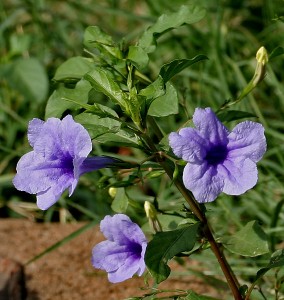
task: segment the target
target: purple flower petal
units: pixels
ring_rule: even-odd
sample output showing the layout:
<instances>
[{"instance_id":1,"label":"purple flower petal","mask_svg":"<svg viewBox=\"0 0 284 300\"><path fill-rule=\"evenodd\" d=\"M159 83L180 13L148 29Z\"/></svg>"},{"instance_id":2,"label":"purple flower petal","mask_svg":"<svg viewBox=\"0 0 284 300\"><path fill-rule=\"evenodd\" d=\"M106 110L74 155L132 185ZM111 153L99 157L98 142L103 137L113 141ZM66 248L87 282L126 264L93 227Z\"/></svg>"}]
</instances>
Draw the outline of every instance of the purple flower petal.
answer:
<instances>
[{"instance_id":1,"label":"purple flower petal","mask_svg":"<svg viewBox=\"0 0 284 300\"><path fill-rule=\"evenodd\" d=\"M86 157L90 152L92 148L92 145L90 137L88 133L84 127L73 120L72 116L68 115L62 121L55 118L51 118L47 120L42 128L41 132L39 137L34 144L34 151L41 154L45 157L53 159L55 154L58 158L64 156L67 154L71 157L75 158L76 156L81 157Z\"/></svg>"},{"instance_id":2,"label":"purple flower petal","mask_svg":"<svg viewBox=\"0 0 284 300\"><path fill-rule=\"evenodd\" d=\"M199 135L199 134L195 129L191 128L183 128L177 133L174 132L169 135L169 143L173 150L176 155L186 161L191 162L201 162L206 154L205 147L209 147L209 143Z\"/></svg>"},{"instance_id":3,"label":"purple flower petal","mask_svg":"<svg viewBox=\"0 0 284 300\"><path fill-rule=\"evenodd\" d=\"M17 164L17 173L13 180L15 187L20 190L33 194L37 194L37 200L38 206L42 209L47 209L58 200L63 192L69 188L69 197L72 194L79 180L79 176L83 173L102 168L110 165L113 159L105 157L98 157L91 159L87 159L87 155L91 152L92 146L91 139L87 131L84 127L73 120L72 116L68 115L62 121L56 118L50 118L45 122L38 119L34 119L29 123L28 138L33 150L22 157Z\"/></svg>"},{"instance_id":4,"label":"purple flower petal","mask_svg":"<svg viewBox=\"0 0 284 300\"><path fill-rule=\"evenodd\" d=\"M136 275L141 276L143 274L145 270L145 266L144 257L147 245L145 242L142 246L142 252L141 254L142 258L135 260L134 259L130 257L126 259L124 264L118 269L114 272L109 272L108 277L109 281L115 283L123 281L133 277L133 274L138 274Z\"/></svg>"},{"instance_id":5,"label":"purple flower petal","mask_svg":"<svg viewBox=\"0 0 284 300\"><path fill-rule=\"evenodd\" d=\"M29 193L34 194L45 191L53 185L56 178L56 180L60 177L61 171L58 161L48 162L41 156L38 156L33 150L23 156L19 161L17 165L17 173L13 179L13 183L17 189L21 191L25 191Z\"/></svg>"},{"instance_id":6,"label":"purple flower petal","mask_svg":"<svg viewBox=\"0 0 284 300\"><path fill-rule=\"evenodd\" d=\"M202 108L196 108L193 117L193 122L196 128L199 133L204 139L209 141L213 144L226 144L228 139L227 137L229 133L228 129L220 122L214 113L210 108L200 109Z\"/></svg>"},{"instance_id":7,"label":"purple flower petal","mask_svg":"<svg viewBox=\"0 0 284 300\"><path fill-rule=\"evenodd\" d=\"M123 281L132 277L136 273L140 276L144 273L145 267L144 257L147 245L147 241L144 234L138 225L131 221L128 216L121 214L117 214L112 217L107 215L101 222L100 227L103 233L108 240L98 244L93 248L92 255L92 263L94 267L104 270L109 273L108 274L109 281L114 283Z\"/></svg>"},{"instance_id":8,"label":"purple flower petal","mask_svg":"<svg viewBox=\"0 0 284 300\"><path fill-rule=\"evenodd\" d=\"M193 116L193 122L197 128L184 128L178 133L171 133L169 137L170 145L176 155L188 162L184 170L183 179L186 188L191 190L197 201L201 203L215 200L218 195L222 192L231 195L239 195L245 192L256 184L257 180L257 171L256 164L262 157L266 150L266 143L263 125L249 121L243 122L236 126L231 133L227 129L217 118L210 108L202 109L197 108Z\"/></svg>"},{"instance_id":9,"label":"purple flower petal","mask_svg":"<svg viewBox=\"0 0 284 300\"><path fill-rule=\"evenodd\" d=\"M52 185L49 189L43 192L38 193L37 196L37 205L40 209L45 210L49 208L51 206L58 201L61 196L61 195L74 181L73 177L67 174L62 174L62 176L58 178L57 183L56 185Z\"/></svg>"},{"instance_id":10,"label":"purple flower petal","mask_svg":"<svg viewBox=\"0 0 284 300\"><path fill-rule=\"evenodd\" d=\"M39 136L43 126L44 123L45 122L39 119L35 118L29 122L28 131L28 139L31 146L33 147L35 142Z\"/></svg>"},{"instance_id":11,"label":"purple flower petal","mask_svg":"<svg viewBox=\"0 0 284 300\"><path fill-rule=\"evenodd\" d=\"M216 167L212 166L209 166L205 163L201 165L191 164L187 164L184 169L183 176L183 180L184 184L187 189L191 190L197 201L200 203L210 202L216 199L217 196L221 193L224 186L224 180L219 176L217 172Z\"/></svg>"},{"instance_id":12,"label":"purple flower petal","mask_svg":"<svg viewBox=\"0 0 284 300\"><path fill-rule=\"evenodd\" d=\"M93 248L92 255L92 260L93 264L96 268L103 269L107 272L113 272L115 271L122 266L129 255L129 252L126 245L120 245L112 241L107 240L98 244Z\"/></svg>"},{"instance_id":13,"label":"purple flower petal","mask_svg":"<svg viewBox=\"0 0 284 300\"><path fill-rule=\"evenodd\" d=\"M245 158L250 158L252 161L257 162L260 160L266 151L266 142L264 134L264 128L261 124L249 121L245 121L237 125L228 136L229 140L228 147L229 153L229 157L238 157L242 156Z\"/></svg>"},{"instance_id":14,"label":"purple flower petal","mask_svg":"<svg viewBox=\"0 0 284 300\"><path fill-rule=\"evenodd\" d=\"M224 161L223 165L220 165L219 174L224 178L225 186L224 184L223 192L229 195L239 195L244 193L256 185L258 177L257 172L257 168L255 163L249 159L242 160L233 159L235 160L228 160Z\"/></svg>"},{"instance_id":15,"label":"purple flower petal","mask_svg":"<svg viewBox=\"0 0 284 300\"><path fill-rule=\"evenodd\" d=\"M130 241L135 242L139 242L142 240L146 241L144 234L138 225L132 222L128 216L123 214L117 214L113 216L107 216L102 220L100 224L100 228L104 235L108 240L113 241L119 244L124 244Z\"/></svg>"}]
</instances>

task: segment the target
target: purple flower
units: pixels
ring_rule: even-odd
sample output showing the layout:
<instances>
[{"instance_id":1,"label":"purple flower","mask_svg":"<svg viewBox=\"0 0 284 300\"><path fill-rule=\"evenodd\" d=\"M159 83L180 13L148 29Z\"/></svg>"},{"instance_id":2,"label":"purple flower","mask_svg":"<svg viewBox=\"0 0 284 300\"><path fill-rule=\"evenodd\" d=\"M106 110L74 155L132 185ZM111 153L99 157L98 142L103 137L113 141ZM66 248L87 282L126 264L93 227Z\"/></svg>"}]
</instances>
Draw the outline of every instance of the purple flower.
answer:
<instances>
[{"instance_id":1,"label":"purple flower","mask_svg":"<svg viewBox=\"0 0 284 300\"><path fill-rule=\"evenodd\" d=\"M45 122L39 119L35 118L29 122L28 133L28 140L34 150L22 156L17 165L17 173L12 182L18 190L27 192L33 194L37 194L37 204L40 209L46 210L57 201L65 190L69 187L69 197L73 193L80 177L83 173L102 168L107 166L113 162L113 159L106 157L97 157L87 158L92 148L91 139L86 129L81 125L75 122L71 115L67 115L62 121L56 118L50 118Z\"/></svg>"},{"instance_id":2,"label":"purple flower","mask_svg":"<svg viewBox=\"0 0 284 300\"><path fill-rule=\"evenodd\" d=\"M266 140L264 134L264 129L261 124L249 121L246 121L239 124L230 132L217 118L213 111L209 108L203 109L197 108L193 116L193 122L196 128L183 128L177 133L171 133L169 137L169 143L175 154L187 162L183 174L183 180L185 187L191 191L195 197L197 201L201 203L214 201L221 192L231 195L239 195L250 189L256 184L258 176L256 164L262 157L266 150Z\"/></svg>"},{"instance_id":3,"label":"purple flower","mask_svg":"<svg viewBox=\"0 0 284 300\"><path fill-rule=\"evenodd\" d=\"M144 234L138 225L132 222L129 217L123 214L117 214L112 217L107 215L101 222L100 228L107 240L98 244L93 248L92 255L92 263L95 268L105 270L108 274L109 281L113 283L121 282L132 277L136 273L140 276L144 273L145 267L144 257L147 245L147 241Z\"/></svg>"}]
</instances>

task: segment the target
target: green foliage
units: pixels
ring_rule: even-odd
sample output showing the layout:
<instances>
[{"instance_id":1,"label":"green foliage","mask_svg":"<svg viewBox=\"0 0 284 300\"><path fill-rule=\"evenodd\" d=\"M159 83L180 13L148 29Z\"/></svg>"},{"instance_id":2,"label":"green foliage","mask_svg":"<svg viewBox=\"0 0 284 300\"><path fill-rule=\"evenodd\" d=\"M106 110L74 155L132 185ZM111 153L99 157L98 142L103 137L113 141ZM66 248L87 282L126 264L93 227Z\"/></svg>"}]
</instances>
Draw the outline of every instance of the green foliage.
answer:
<instances>
[{"instance_id":1,"label":"green foliage","mask_svg":"<svg viewBox=\"0 0 284 300\"><path fill-rule=\"evenodd\" d=\"M267 272L271 269L274 268L279 268L284 266L284 250L279 250L275 252L271 255L271 256L269 264L265 267L261 269L257 272L257 275L256 280L258 280L260 278Z\"/></svg>"},{"instance_id":2,"label":"green foliage","mask_svg":"<svg viewBox=\"0 0 284 300\"><path fill-rule=\"evenodd\" d=\"M79 57L73 57L69 59L61 65L60 65L56 71L53 79L57 81L61 81L65 82L68 81L72 82L74 81L76 82L80 80L87 72L92 70L93 68L93 64L91 59L86 58L78 56Z\"/></svg>"},{"instance_id":3,"label":"green foliage","mask_svg":"<svg viewBox=\"0 0 284 300\"><path fill-rule=\"evenodd\" d=\"M165 93L162 95L154 99L150 106L148 113L151 116L159 117L163 117L168 116L172 114L177 114L179 109L178 104L178 94L176 90L172 84L171 83L167 83L165 87Z\"/></svg>"},{"instance_id":4,"label":"green foliage","mask_svg":"<svg viewBox=\"0 0 284 300\"><path fill-rule=\"evenodd\" d=\"M11 87L16 90L20 93L29 101L33 102L42 103L46 98L48 91L49 85L47 75L45 70L40 62L35 58L31 58L29 59L20 59L16 60L10 64L3 66L4 70L3 75L6 79Z\"/></svg>"},{"instance_id":5,"label":"green foliage","mask_svg":"<svg viewBox=\"0 0 284 300\"><path fill-rule=\"evenodd\" d=\"M181 6L177 12L172 13L163 15L159 17L156 23L148 28L144 33L139 41L138 45L144 49L148 53L153 52L156 47L156 40L163 34L169 30L180 27L185 24L191 24L195 23L199 21L204 17L206 13L205 9L198 6L193 5L191 6Z\"/></svg>"},{"instance_id":6,"label":"green foliage","mask_svg":"<svg viewBox=\"0 0 284 300\"><path fill-rule=\"evenodd\" d=\"M262 268L257 272L255 280L246 294L247 300L249 296L250 296L253 289L257 283L264 275L266 273L270 270L274 268L280 268L284 266L284 250L278 250L271 255L270 261L266 267ZM280 283L282 280L284 279L280 279Z\"/></svg>"},{"instance_id":7,"label":"green foliage","mask_svg":"<svg viewBox=\"0 0 284 300\"><path fill-rule=\"evenodd\" d=\"M127 58L137 69L141 69L145 68L148 64L149 62L149 58L146 52L142 47L138 46L129 46L129 50L128 53Z\"/></svg>"},{"instance_id":8,"label":"green foliage","mask_svg":"<svg viewBox=\"0 0 284 300\"><path fill-rule=\"evenodd\" d=\"M126 193L124 188L117 188L116 191L116 193L111 206L112 210L117 213L126 213L128 205L129 199Z\"/></svg>"},{"instance_id":9,"label":"green foliage","mask_svg":"<svg viewBox=\"0 0 284 300\"><path fill-rule=\"evenodd\" d=\"M216 300L218 299L206 296L199 295L192 291L189 291L187 295L184 297L179 297L178 300Z\"/></svg>"},{"instance_id":10,"label":"green foliage","mask_svg":"<svg viewBox=\"0 0 284 300\"><path fill-rule=\"evenodd\" d=\"M268 237L256 221L251 221L245 225L241 230L236 233L231 237L227 238L223 238L223 245L230 251L239 255L252 257L265 254L269 252L268 243Z\"/></svg>"},{"instance_id":11,"label":"green foliage","mask_svg":"<svg viewBox=\"0 0 284 300\"><path fill-rule=\"evenodd\" d=\"M85 30L84 37L84 45L89 48L95 48L99 50L105 57L109 57L113 60L122 58L122 54L118 46L116 45L111 36L108 35L104 32L97 26L90 26Z\"/></svg>"},{"instance_id":12,"label":"green foliage","mask_svg":"<svg viewBox=\"0 0 284 300\"><path fill-rule=\"evenodd\" d=\"M154 278L157 283L164 281L168 277L170 273L170 268L166 263L176 255L182 252L186 252L192 250L195 244L197 236L197 231L200 224L197 223L192 225L186 226L179 229L174 230L166 232L161 232L157 233L149 243L147 249L145 257L145 261L149 271Z\"/></svg>"},{"instance_id":13,"label":"green foliage","mask_svg":"<svg viewBox=\"0 0 284 300\"><path fill-rule=\"evenodd\" d=\"M85 79L89 81L96 90L103 93L108 97L116 104L120 105L122 109L127 109L127 94L122 91L121 90L119 86L112 78L112 74L101 68L97 67L90 72L86 74L85 75Z\"/></svg>"},{"instance_id":14,"label":"green foliage","mask_svg":"<svg viewBox=\"0 0 284 300\"><path fill-rule=\"evenodd\" d=\"M46 119L50 117L56 117L60 118L67 109L73 110L80 109L82 105L87 103L89 98L89 93L91 89L91 85L86 80L80 79L76 84L74 88L69 88L61 85L54 91L50 97L45 109L45 117Z\"/></svg>"},{"instance_id":15,"label":"green foliage","mask_svg":"<svg viewBox=\"0 0 284 300\"><path fill-rule=\"evenodd\" d=\"M191 59L185 59L175 60L163 66L160 71L160 75L163 79L165 83L167 82L173 77L177 74L179 73L186 68L200 61L207 59L208 58L204 55L199 55Z\"/></svg>"}]
</instances>

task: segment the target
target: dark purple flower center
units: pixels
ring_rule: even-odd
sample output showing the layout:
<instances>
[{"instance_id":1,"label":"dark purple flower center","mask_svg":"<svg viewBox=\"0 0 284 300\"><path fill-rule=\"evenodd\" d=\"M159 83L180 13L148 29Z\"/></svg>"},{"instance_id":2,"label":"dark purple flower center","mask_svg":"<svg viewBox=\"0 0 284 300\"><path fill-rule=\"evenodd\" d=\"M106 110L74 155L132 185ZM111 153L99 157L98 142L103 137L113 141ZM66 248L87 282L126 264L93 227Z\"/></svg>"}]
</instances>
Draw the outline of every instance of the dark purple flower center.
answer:
<instances>
[{"instance_id":1,"label":"dark purple flower center","mask_svg":"<svg viewBox=\"0 0 284 300\"><path fill-rule=\"evenodd\" d=\"M131 252L133 256L135 256L137 258L141 258L142 246L142 245L137 243L131 242L130 244L129 242L128 248L129 252Z\"/></svg>"},{"instance_id":2,"label":"dark purple flower center","mask_svg":"<svg viewBox=\"0 0 284 300\"><path fill-rule=\"evenodd\" d=\"M65 153L61 159L60 167L66 172L71 173L73 173L74 167L73 162L73 158L69 153Z\"/></svg>"},{"instance_id":3,"label":"dark purple flower center","mask_svg":"<svg viewBox=\"0 0 284 300\"><path fill-rule=\"evenodd\" d=\"M216 166L221 163L223 163L227 156L228 152L226 145L214 145L214 146L210 148L205 157L205 159L208 163L209 165Z\"/></svg>"}]
</instances>

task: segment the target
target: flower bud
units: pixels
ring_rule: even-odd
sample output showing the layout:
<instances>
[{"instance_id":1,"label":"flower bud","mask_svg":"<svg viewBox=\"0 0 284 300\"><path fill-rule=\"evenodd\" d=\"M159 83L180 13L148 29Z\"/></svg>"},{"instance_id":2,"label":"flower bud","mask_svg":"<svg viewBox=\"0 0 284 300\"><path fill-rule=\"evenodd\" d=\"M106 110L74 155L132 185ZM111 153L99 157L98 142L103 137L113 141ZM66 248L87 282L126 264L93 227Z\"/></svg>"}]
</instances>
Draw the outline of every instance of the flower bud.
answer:
<instances>
[{"instance_id":1,"label":"flower bud","mask_svg":"<svg viewBox=\"0 0 284 300\"><path fill-rule=\"evenodd\" d=\"M268 55L266 49L262 46L257 52L256 56L257 62L257 64L254 76L252 80L252 88L254 87L264 79L266 71L266 65L268 62Z\"/></svg>"},{"instance_id":2,"label":"flower bud","mask_svg":"<svg viewBox=\"0 0 284 300\"><path fill-rule=\"evenodd\" d=\"M144 206L144 207L146 214L147 218L149 219L149 223L153 230L156 232L162 231L162 228L160 223L157 217L157 212L153 204L152 205L149 201L145 201Z\"/></svg>"},{"instance_id":3,"label":"flower bud","mask_svg":"<svg viewBox=\"0 0 284 300\"><path fill-rule=\"evenodd\" d=\"M260 47L256 54L256 58L258 62L258 63L262 63L262 65L263 65L267 64L269 59L268 58L268 54L265 48L262 45L261 49Z\"/></svg>"},{"instance_id":4,"label":"flower bud","mask_svg":"<svg viewBox=\"0 0 284 300\"><path fill-rule=\"evenodd\" d=\"M108 191L109 195L113 198L115 198L117 192L117 188L111 187L110 187Z\"/></svg>"}]
</instances>

